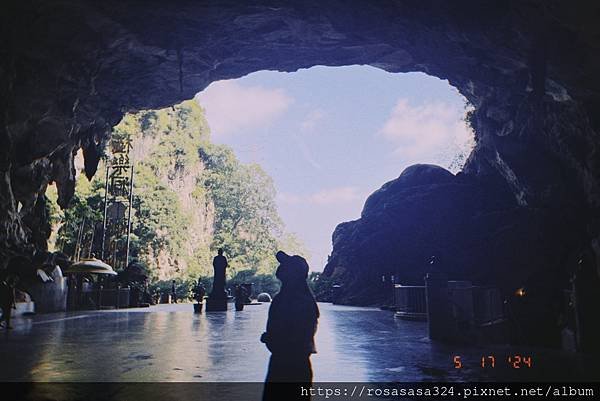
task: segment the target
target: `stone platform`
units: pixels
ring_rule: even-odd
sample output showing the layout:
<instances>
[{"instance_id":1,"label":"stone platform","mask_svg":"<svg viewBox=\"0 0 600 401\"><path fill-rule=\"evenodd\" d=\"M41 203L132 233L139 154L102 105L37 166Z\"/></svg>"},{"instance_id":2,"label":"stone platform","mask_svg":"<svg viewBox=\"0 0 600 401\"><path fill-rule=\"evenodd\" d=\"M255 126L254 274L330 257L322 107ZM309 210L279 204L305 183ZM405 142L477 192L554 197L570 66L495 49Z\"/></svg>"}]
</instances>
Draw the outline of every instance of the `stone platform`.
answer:
<instances>
[{"instance_id":1,"label":"stone platform","mask_svg":"<svg viewBox=\"0 0 600 401\"><path fill-rule=\"evenodd\" d=\"M210 312L227 311L228 309L228 300L226 299L211 299L210 297L206 299L206 303L205 308L206 312Z\"/></svg>"}]
</instances>

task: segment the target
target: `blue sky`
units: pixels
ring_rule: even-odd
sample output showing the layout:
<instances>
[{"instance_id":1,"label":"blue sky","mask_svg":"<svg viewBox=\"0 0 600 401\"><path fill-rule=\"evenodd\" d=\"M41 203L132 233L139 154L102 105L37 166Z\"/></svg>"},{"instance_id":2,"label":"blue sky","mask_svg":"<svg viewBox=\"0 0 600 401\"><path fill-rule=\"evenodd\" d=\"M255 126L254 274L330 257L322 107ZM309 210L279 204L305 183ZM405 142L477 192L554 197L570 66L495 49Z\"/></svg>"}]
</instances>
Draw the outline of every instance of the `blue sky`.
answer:
<instances>
[{"instance_id":1,"label":"blue sky","mask_svg":"<svg viewBox=\"0 0 600 401\"><path fill-rule=\"evenodd\" d=\"M403 169L414 163L432 163L448 167L458 153L467 153L472 145L472 134L464 124L465 100L448 82L421 73L393 74L368 66L315 67L292 73L260 71L238 79L213 83L196 97L205 110L214 142L230 145L241 161L259 163L274 180L277 191L277 206L288 231L295 233L309 251L308 259L312 270L321 271L331 250L331 234L338 223L359 218L366 197L386 182L399 176Z\"/></svg>"}]
</instances>

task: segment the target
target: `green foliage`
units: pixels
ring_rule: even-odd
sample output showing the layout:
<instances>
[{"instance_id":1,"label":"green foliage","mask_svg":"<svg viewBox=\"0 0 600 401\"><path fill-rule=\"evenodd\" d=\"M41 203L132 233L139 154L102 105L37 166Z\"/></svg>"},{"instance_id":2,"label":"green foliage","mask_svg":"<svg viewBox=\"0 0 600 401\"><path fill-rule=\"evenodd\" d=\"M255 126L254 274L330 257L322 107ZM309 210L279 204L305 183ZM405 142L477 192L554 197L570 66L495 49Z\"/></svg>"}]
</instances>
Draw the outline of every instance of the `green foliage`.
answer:
<instances>
[{"instance_id":1,"label":"green foliage","mask_svg":"<svg viewBox=\"0 0 600 401\"><path fill-rule=\"evenodd\" d=\"M253 287L251 296L255 297L260 293L265 292L273 296L280 290L281 284L279 280L272 274L258 274L252 270L244 270L236 273L226 284L227 288L234 289L236 284L252 283Z\"/></svg>"},{"instance_id":2,"label":"green foliage","mask_svg":"<svg viewBox=\"0 0 600 401\"><path fill-rule=\"evenodd\" d=\"M103 217L102 213L103 209L103 192L96 183L90 183L81 174L77 181L77 191L71 200L70 207L61 213L55 203L56 195L55 187L49 192L50 210L52 214L50 219L53 224L60 224L57 235L57 246L64 252L70 255L85 257L91 256L94 250L92 246L92 241L98 241L95 237L102 222Z\"/></svg>"},{"instance_id":3,"label":"green foliage","mask_svg":"<svg viewBox=\"0 0 600 401\"><path fill-rule=\"evenodd\" d=\"M475 119L475 108L469 101L465 101L464 108L465 114L463 118L463 120L469 129L470 129L474 132L476 132Z\"/></svg>"},{"instance_id":4,"label":"green foliage","mask_svg":"<svg viewBox=\"0 0 600 401\"><path fill-rule=\"evenodd\" d=\"M290 255L300 255L306 259L310 259L310 254L301 241L294 233L284 232L278 240L278 249L283 251Z\"/></svg>"},{"instance_id":5,"label":"green foliage","mask_svg":"<svg viewBox=\"0 0 600 401\"><path fill-rule=\"evenodd\" d=\"M465 101L464 108L464 115L463 120L466 126L473 134L473 139L457 149L457 152L447 167L449 171L456 173L462 170L470 155L477 140L475 109L471 102Z\"/></svg>"},{"instance_id":6,"label":"green foliage","mask_svg":"<svg viewBox=\"0 0 600 401\"><path fill-rule=\"evenodd\" d=\"M175 291L178 302L186 302L192 300L193 296L193 290L196 284L194 280L187 278L181 278L179 277L172 280L160 280L153 283L148 287L148 291L155 299L159 298L162 293L167 295L172 293L172 281L175 280Z\"/></svg>"},{"instance_id":7,"label":"green foliage","mask_svg":"<svg viewBox=\"0 0 600 401\"><path fill-rule=\"evenodd\" d=\"M256 272L271 272L276 264L274 256L278 246L277 238L281 237L282 223L278 215L275 203L275 189L271 178L257 165L243 165L238 162L230 149L223 146L208 145L199 150L207 168L207 173L203 175L203 184L215 208L215 217L213 249L223 248L229 257L230 271L249 270Z\"/></svg>"},{"instance_id":8,"label":"green foliage","mask_svg":"<svg viewBox=\"0 0 600 401\"><path fill-rule=\"evenodd\" d=\"M136 235L136 240L154 250L158 250L167 248L171 254L178 256L185 240L186 234L187 217L183 211L176 193L160 183L156 179L144 164L140 164L134 183L134 191L133 206L135 210L135 217L131 231ZM136 245L133 256L138 257L144 255L145 249Z\"/></svg>"},{"instance_id":9,"label":"green foliage","mask_svg":"<svg viewBox=\"0 0 600 401\"><path fill-rule=\"evenodd\" d=\"M335 281L330 277L325 276L319 272L312 272L309 274L308 281L309 287L312 291L317 301L324 302L331 302L331 289Z\"/></svg>"},{"instance_id":10,"label":"green foliage","mask_svg":"<svg viewBox=\"0 0 600 401\"><path fill-rule=\"evenodd\" d=\"M130 260L136 260L148 267L149 276L157 282L156 288L166 287L170 292L170 278L177 278L183 298L189 291L185 287L194 279L213 276L212 259L218 248L224 248L229 261L228 275L234 284L249 279L256 287L272 294L278 291L279 283L272 275L277 264L274 255L280 246L288 252L300 253L301 245L293 236L285 233L275 205L275 189L271 178L257 164L245 165L240 163L230 148L210 143L208 126L202 108L192 100L161 110L148 110L126 115L113 131L114 137L129 137L134 145L129 157L134 158L134 189L130 246ZM64 211L53 209L52 214L59 229L57 247L69 255L74 256L78 235L85 249L99 251L104 204L104 174L100 173L89 183L80 174L71 208ZM87 222L83 237L78 234L84 217ZM106 171L101 165L98 172ZM95 243L90 242L95 233Z\"/></svg>"}]
</instances>

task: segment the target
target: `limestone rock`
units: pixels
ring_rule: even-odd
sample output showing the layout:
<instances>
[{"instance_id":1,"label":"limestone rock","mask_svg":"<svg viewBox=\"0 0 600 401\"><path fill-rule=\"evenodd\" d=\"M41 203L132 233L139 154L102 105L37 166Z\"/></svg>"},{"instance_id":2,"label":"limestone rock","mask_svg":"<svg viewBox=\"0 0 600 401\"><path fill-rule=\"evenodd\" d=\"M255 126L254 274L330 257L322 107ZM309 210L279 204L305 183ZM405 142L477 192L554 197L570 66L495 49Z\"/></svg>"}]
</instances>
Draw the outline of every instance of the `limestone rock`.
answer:
<instances>
[{"instance_id":1,"label":"limestone rock","mask_svg":"<svg viewBox=\"0 0 600 401\"><path fill-rule=\"evenodd\" d=\"M67 207L74 187L73 153L84 147L87 173L93 175L100 148L112 128L127 111L162 108L190 98L215 80L234 78L263 69L291 71L316 65L370 64L391 72L421 71L447 80L473 104L476 145L461 175L453 177L432 167L419 167L370 197L360 221L341 224L334 234L334 251L327 270L343 277L350 286L364 276L398 268L388 261L403 261L407 280L420 280L422 265L432 253L443 253L441 260L458 275L502 279L500 272L509 268L516 281L541 265L548 271L564 272L563 260L555 254L569 248L572 252L600 239L600 112L600 24L596 23L600 5L595 2L565 2L534 0L525 2L437 1L315 1L283 2L267 0L190 2L181 0L152 2L104 0L10 1L0 13L0 255L31 252L38 220L28 217L42 197L47 180L58 183L61 206Z\"/></svg>"},{"instance_id":2,"label":"limestone rock","mask_svg":"<svg viewBox=\"0 0 600 401\"><path fill-rule=\"evenodd\" d=\"M385 301L391 293L381 291L382 275L395 276L396 282L406 285L424 285L424 276L431 271L442 271L455 280L470 280L479 285L497 285L507 291L525 285L529 286L545 285L539 281L538 273L543 272L548 283L563 277L557 268L557 262L565 260L576 239L569 227L574 217L560 210L541 210L534 208L519 206L506 185L492 184L461 174L455 176L440 167L425 165L416 165L408 168L396 179L385 184L368 198L359 220L339 224L333 235L333 251L324 272L344 284L340 302L355 304L368 304ZM435 265L428 263L435 256Z\"/></svg>"}]
</instances>

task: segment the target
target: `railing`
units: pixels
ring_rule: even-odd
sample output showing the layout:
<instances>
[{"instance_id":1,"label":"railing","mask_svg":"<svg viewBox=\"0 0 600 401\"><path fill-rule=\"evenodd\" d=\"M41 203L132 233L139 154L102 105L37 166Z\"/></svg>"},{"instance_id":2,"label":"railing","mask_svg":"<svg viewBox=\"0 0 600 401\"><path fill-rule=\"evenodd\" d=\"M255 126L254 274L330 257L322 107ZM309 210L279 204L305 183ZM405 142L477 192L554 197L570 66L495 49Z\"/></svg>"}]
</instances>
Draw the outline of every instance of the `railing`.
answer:
<instances>
[{"instance_id":1,"label":"railing","mask_svg":"<svg viewBox=\"0 0 600 401\"><path fill-rule=\"evenodd\" d=\"M81 297L77 307L77 309L99 309L108 307L111 308L125 308L129 307L130 301L130 290L128 286L124 288L115 289L93 288L85 288L81 293Z\"/></svg>"},{"instance_id":2,"label":"railing","mask_svg":"<svg viewBox=\"0 0 600 401\"><path fill-rule=\"evenodd\" d=\"M448 295L452 313L456 320L466 321L470 321L478 325L489 324L504 319L502 296L500 292L497 288L489 287L465 286L456 285L455 282L449 282ZM396 316L407 319L418 320L427 320L427 306L425 286L405 286L397 284L394 287L394 303L396 311Z\"/></svg>"},{"instance_id":3,"label":"railing","mask_svg":"<svg viewBox=\"0 0 600 401\"><path fill-rule=\"evenodd\" d=\"M459 327L469 327L473 324L474 320L475 287L473 287L470 281L456 281L452 280L447 282L448 294L448 300L453 318Z\"/></svg>"},{"instance_id":4,"label":"railing","mask_svg":"<svg viewBox=\"0 0 600 401\"><path fill-rule=\"evenodd\" d=\"M425 286L405 286L397 284L394 287L394 300L396 311L396 316L404 319L415 320L427 320L427 311L425 291Z\"/></svg>"}]
</instances>

